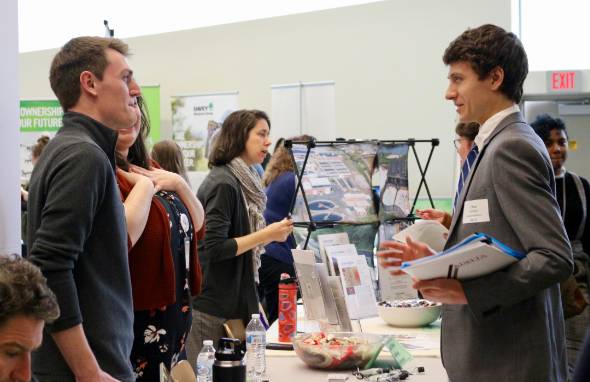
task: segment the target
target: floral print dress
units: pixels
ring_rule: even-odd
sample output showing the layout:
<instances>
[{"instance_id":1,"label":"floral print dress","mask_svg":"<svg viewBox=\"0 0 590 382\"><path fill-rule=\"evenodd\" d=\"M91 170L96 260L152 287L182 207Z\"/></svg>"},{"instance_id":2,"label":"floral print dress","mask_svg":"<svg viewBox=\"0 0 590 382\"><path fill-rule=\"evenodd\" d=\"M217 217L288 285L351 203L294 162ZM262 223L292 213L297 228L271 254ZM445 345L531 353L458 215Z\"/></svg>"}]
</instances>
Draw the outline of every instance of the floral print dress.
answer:
<instances>
[{"instance_id":1,"label":"floral print dress","mask_svg":"<svg viewBox=\"0 0 590 382\"><path fill-rule=\"evenodd\" d=\"M175 273L175 288L177 299L175 303L152 310L134 311L134 342L131 354L131 360L137 381L159 381L159 365L163 362L168 370L181 360L186 359L185 342L191 327L192 319L190 307L190 291L188 283L187 260L185 256L185 248L190 248L191 243L194 239L194 231L188 210L178 196L173 192L160 191L155 196L166 209L170 224L172 253Z\"/></svg>"}]
</instances>

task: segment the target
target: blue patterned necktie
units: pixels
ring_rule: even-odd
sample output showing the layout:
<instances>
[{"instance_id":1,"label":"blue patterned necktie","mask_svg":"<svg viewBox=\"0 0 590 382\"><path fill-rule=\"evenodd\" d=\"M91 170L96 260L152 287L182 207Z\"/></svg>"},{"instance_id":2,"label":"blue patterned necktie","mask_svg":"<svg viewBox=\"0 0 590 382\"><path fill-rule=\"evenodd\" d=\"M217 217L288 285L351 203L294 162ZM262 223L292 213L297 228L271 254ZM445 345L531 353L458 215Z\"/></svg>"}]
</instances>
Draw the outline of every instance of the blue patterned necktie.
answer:
<instances>
[{"instance_id":1,"label":"blue patterned necktie","mask_svg":"<svg viewBox=\"0 0 590 382\"><path fill-rule=\"evenodd\" d=\"M461 171L460 177L458 182L457 191L455 195L454 203L453 207L453 211L455 211L458 201L464 185L467 180L470 170L476 159L478 155L478 149L477 145L473 144L473 145L467 156L467 157L463 164Z\"/></svg>"}]
</instances>

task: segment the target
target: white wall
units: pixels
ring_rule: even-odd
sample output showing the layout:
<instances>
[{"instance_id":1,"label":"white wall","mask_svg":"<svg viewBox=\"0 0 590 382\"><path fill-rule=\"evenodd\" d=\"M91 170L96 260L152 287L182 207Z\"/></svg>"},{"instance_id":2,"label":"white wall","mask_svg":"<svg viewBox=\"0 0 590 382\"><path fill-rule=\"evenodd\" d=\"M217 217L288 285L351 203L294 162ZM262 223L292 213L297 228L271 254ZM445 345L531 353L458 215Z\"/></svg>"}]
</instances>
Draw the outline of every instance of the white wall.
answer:
<instances>
[{"instance_id":1,"label":"white wall","mask_svg":"<svg viewBox=\"0 0 590 382\"><path fill-rule=\"evenodd\" d=\"M20 178L19 144L18 83L18 15L17 0L5 0L0 2L0 50L2 54L2 60L0 60L0 82L2 86L0 92L0 118L2 129L2 139L0 139L0 174L2 174L2 182L0 182L0 256L8 254L21 252L20 241L20 196L19 192Z\"/></svg>"},{"instance_id":2,"label":"white wall","mask_svg":"<svg viewBox=\"0 0 590 382\"><path fill-rule=\"evenodd\" d=\"M336 123L338 136L353 138L403 139L410 137L418 139L441 138L441 146L436 149L428 178L433 195L450 197L453 191L453 168L455 157L452 143L455 120L453 107L443 98L447 73L441 59L444 50L451 40L468 27L474 27L489 22L510 29L510 0L487 1L481 0L391 0L370 4L317 12L137 38L127 40L135 54L131 62L141 83L161 85L161 109L163 137L170 137L170 95L236 90L240 91L240 107L270 110L270 85L307 81L334 80L336 85ZM21 54L21 92L23 98L44 98L52 96L47 79L50 60L55 50ZM417 170L414 166L409 172L415 176L410 179L411 188L417 186Z\"/></svg>"}]
</instances>

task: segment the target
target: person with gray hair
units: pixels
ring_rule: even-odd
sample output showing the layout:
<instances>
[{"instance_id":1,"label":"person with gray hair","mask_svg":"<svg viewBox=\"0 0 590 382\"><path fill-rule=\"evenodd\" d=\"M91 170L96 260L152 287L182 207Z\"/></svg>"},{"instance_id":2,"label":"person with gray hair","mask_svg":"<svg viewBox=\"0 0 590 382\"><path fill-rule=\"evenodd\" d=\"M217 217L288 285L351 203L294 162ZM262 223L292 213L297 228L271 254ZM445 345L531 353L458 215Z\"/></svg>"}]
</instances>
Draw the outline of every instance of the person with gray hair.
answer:
<instances>
[{"instance_id":1,"label":"person with gray hair","mask_svg":"<svg viewBox=\"0 0 590 382\"><path fill-rule=\"evenodd\" d=\"M0 256L0 382L27 381L31 380L31 352L41 345L44 325L57 319L59 315L59 310L55 296L48 287L45 279L38 268L20 257L15 255L7 257Z\"/></svg>"}]
</instances>

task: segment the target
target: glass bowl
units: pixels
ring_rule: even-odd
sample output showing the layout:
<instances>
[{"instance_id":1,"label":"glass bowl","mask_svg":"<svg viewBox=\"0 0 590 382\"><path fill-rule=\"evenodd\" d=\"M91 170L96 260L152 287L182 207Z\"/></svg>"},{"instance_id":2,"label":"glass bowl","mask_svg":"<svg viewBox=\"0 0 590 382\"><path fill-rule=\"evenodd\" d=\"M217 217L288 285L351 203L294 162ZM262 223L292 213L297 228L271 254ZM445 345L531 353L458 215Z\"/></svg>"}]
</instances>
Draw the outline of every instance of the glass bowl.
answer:
<instances>
[{"instance_id":1,"label":"glass bowl","mask_svg":"<svg viewBox=\"0 0 590 382\"><path fill-rule=\"evenodd\" d=\"M296 335L293 339L293 343L294 349L298 357L307 365L313 368L339 370L347 370L359 368L363 368L381 349L384 343L384 336L373 334L363 333L341 332L329 333L318 332L314 333L305 333Z\"/></svg>"}]
</instances>

